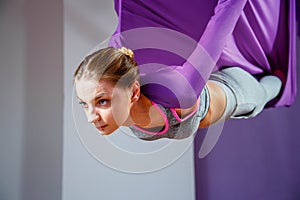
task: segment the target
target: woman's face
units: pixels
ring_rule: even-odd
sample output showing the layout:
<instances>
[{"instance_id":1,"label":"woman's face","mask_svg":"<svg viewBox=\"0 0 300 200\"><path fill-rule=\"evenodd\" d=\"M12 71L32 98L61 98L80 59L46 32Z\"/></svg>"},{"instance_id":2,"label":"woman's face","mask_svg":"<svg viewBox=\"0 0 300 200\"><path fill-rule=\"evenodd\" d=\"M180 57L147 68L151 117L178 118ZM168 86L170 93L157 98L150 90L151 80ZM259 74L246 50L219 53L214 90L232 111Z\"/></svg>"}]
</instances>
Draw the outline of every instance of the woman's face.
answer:
<instances>
[{"instance_id":1,"label":"woman's face","mask_svg":"<svg viewBox=\"0 0 300 200\"><path fill-rule=\"evenodd\" d=\"M109 135L123 125L126 125L129 118L130 111L132 104L132 95L131 88L124 88L116 87L112 82L103 80L102 81L98 81L91 79L82 79L75 82L75 87L78 99L84 110L87 117L88 122L92 123L98 129L101 134L105 135Z\"/></svg>"}]
</instances>

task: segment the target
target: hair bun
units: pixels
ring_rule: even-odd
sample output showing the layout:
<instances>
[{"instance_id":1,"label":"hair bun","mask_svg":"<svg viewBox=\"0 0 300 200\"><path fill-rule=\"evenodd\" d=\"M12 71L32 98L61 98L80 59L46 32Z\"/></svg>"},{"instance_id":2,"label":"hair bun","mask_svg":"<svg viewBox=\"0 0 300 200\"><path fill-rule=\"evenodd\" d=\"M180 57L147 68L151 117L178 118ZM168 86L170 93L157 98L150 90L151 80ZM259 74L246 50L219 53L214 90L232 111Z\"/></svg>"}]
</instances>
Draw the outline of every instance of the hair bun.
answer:
<instances>
[{"instance_id":1,"label":"hair bun","mask_svg":"<svg viewBox=\"0 0 300 200\"><path fill-rule=\"evenodd\" d=\"M118 49L118 50L127 56L129 56L131 58L135 57L134 56L134 54L132 50L125 47L122 47Z\"/></svg>"}]
</instances>

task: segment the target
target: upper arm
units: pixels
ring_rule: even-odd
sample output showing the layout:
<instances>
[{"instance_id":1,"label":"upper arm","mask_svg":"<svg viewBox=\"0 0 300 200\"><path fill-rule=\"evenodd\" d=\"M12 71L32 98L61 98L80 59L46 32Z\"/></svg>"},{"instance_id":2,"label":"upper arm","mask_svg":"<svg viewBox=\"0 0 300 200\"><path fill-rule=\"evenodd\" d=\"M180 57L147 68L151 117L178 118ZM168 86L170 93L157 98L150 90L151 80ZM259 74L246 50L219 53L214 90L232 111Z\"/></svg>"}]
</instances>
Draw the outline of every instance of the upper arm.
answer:
<instances>
[{"instance_id":1,"label":"upper arm","mask_svg":"<svg viewBox=\"0 0 300 200\"><path fill-rule=\"evenodd\" d=\"M143 94L153 101L166 107L171 108L180 108L184 109L192 107L196 103L199 96L205 84L205 83L200 74L195 72L190 65L188 66L159 66L157 69L148 67L148 68L140 68L141 82L141 89Z\"/></svg>"}]
</instances>

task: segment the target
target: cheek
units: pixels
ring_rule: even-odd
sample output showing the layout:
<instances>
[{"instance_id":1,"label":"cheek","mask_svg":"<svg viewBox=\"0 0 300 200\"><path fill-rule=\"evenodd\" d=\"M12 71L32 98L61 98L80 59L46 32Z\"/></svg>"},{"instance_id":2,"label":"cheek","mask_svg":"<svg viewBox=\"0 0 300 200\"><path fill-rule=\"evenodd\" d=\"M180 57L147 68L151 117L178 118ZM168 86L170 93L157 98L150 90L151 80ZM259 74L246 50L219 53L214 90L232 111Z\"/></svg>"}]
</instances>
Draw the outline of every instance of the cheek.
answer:
<instances>
[{"instance_id":1,"label":"cheek","mask_svg":"<svg viewBox=\"0 0 300 200\"><path fill-rule=\"evenodd\" d=\"M123 123L128 119L130 111L130 107L129 103L123 102L118 102L120 103L115 102L117 103L113 104L112 108L113 108L112 110L112 114L116 123L119 125L125 124Z\"/></svg>"},{"instance_id":2,"label":"cheek","mask_svg":"<svg viewBox=\"0 0 300 200\"><path fill-rule=\"evenodd\" d=\"M131 104L131 95L130 91L125 89L119 88L115 88L115 90L112 97L112 113L115 121L119 126L123 125L126 120L128 120L129 114L130 114Z\"/></svg>"}]
</instances>

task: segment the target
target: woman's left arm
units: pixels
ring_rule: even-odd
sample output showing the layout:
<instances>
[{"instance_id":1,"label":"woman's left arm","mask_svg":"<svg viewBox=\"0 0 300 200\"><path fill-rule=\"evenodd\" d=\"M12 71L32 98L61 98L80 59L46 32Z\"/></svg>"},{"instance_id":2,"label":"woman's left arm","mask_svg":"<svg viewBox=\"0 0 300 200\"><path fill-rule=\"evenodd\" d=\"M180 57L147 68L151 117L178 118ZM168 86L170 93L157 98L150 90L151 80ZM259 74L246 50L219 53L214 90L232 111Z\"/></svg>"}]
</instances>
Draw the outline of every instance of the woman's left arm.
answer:
<instances>
[{"instance_id":1,"label":"woman's left arm","mask_svg":"<svg viewBox=\"0 0 300 200\"><path fill-rule=\"evenodd\" d=\"M199 128L205 128L213 124L219 120L220 120L225 110L226 106L226 95L221 87L215 83L211 81L208 81L207 83L207 87L209 91L210 99L210 101L208 111L205 117L204 117L199 125Z\"/></svg>"},{"instance_id":2,"label":"woman's left arm","mask_svg":"<svg viewBox=\"0 0 300 200\"><path fill-rule=\"evenodd\" d=\"M217 84L212 81L208 81L206 85L207 88L209 92L209 102L207 102L209 106L206 114L204 118L202 119L200 125L199 123L199 128L205 128L215 123L220 120L223 115L224 112L226 107L226 95L221 87ZM179 108L175 109L176 113L180 116L186 116L193 112L198 106L202 103L200 97L199 98L196 104L195 103L192 107L185 109L181 109Z\"/></svg>"}]
</instances>

